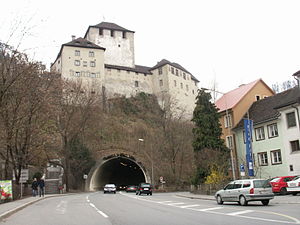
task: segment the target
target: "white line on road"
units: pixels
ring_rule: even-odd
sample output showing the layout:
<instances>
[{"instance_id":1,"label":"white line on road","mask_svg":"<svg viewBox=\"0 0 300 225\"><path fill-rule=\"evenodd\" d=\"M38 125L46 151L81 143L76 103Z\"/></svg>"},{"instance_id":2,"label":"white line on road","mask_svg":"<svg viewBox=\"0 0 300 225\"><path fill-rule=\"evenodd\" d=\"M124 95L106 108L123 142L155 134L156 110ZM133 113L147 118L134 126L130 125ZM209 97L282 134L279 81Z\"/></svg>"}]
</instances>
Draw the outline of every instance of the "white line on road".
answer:
<instances>
[{"instance_id":1,"label":"white line on road","mask_svg":"<svg viewBox=\"0 0 300 225\"><path fill-rule=\"evenodd\" d=\"M185 204L186 203L178 202L176 203L170 203L165 205L168 205L173 206Z\"/></svg>"},{"instance_id":2,"label":"white line on road","mask_svg":"<svg viewBox=\"0 0 300 225\"><path fill-rule=\"evenodd\" d=\"M253 210L246 210L242 211L239 211L226 214L229 215L233 216L242 214L254 212Z\"/></svg>"},{"instance_id":3,"label":"white line on road","mask_svg":"<svg viewBox=\"0 0 300 225\"><path fill-rule=\"evenodd\" d=\"M198 209L196 210L199 211L205 211L203 212L208 211L220 209L224 208L222 207L214 207L212 208Z\"/></svg>"},{"instance_id":4,"label":"white line on road","mask_svg":"<svg viewBox=\"0 0 300 225\"><path fill-rule=\"evenodd\" d=\"M156 202L162 204L166 203L170 203L174 201L159 201L161 202Z\"/></svg>"},{"instance_id":5,"label":"white line on road","mask_svg":"<svg viewBox=\"0 0 300 225\"><path fill-rule=\"evenodd\" d=\"M94 204L90 203L89 203L91 207L96 208Z\"/></svg>"},{"instance_id":6,"label":"white line on road","mask_svg":"<svg viewBox=\"0 0 300 225\"><path fill-rule=\"evenodd\" d=\"M108 218L108 216L106 214L99 210L96 211L103 216L103 217Z\"/></svg>"},{"instance_id":7,"label":"white line on road","mask_svg":"<svg viewBox=\"0 0 300 225\"><path fill-rule=\"evenodd\" d=\"M188 208L200 206L201 205L196 204L194 205L190 205L180 206L180 208Z\"/></svg>"}]
</instances>

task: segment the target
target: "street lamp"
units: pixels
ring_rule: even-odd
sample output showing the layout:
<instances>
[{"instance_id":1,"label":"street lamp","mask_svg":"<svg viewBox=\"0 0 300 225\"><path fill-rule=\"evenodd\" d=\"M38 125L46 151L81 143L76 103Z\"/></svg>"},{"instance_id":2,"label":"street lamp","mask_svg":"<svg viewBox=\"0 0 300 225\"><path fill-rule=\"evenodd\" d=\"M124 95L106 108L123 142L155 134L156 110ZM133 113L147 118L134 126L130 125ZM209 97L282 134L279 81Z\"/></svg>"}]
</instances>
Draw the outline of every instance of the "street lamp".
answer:
<instances>
[{"instance_id":1,"label":"street lamp","mask_svg":"<svg viewBox=\"0 0 300 225\"><path fill-rule=\"evenodd\" d=\"M206 88L201 88L201 89L218 93L223 95L224 96L225 104L225 111L226 119L225 117L224 128L225 126L225 122L226 122L228 130L228 136L231 136L231 130L232 122L229 116L229 114L228 110L226 94L222 92L219 91ZM233 151L233 145L232 147L233 141L233 137L231 141L232 142L230 147L229 144L230 144L228 141L228 146L230 150L231 165L233 178L235 181L236 177L234 162Z\"/></svg>"},{"instance_id":2,"label":"street lamp","mask_svg":"<svg viewBox=\"0 0 300 225\"><path fill-rule=\"evenodd\" d=\"M153 150L151 147L151 158L145 150L144 152L146 156L147 156L151 163L151 183L154 184L154 176L153 161ZM143 138L139 138L138 141L140 142L144 142L144 139Z\"/></svg>"}]
</instances>

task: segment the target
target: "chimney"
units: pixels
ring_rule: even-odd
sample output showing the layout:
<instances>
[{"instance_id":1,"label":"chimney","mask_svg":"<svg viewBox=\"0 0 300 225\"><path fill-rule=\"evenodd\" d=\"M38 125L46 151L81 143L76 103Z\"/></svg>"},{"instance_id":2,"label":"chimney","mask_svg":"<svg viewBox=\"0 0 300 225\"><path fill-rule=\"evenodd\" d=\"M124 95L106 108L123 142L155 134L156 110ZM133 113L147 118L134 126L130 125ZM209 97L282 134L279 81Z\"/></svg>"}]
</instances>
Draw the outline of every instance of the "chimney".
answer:
<instances>
[{"instance_id":1,"label":"chimney","mask_svg":"<svg viewBox=\"0 0 300 225\"><path fill-rule=\"evenodd\" d=\"M300 71L297 72L293 74L294 77L297 81L298 88L300 88Z\"/></svg>"},{"instance_id":2,"label":"chimney","mask_svg":"<svg viewBox=\"0 0 300 225\"><path fill-rule=\"evenodd\" d=\"M76 36L74 35L70 36L72 37L72 41L75 40Z\"/></svg>"}]
</instances>

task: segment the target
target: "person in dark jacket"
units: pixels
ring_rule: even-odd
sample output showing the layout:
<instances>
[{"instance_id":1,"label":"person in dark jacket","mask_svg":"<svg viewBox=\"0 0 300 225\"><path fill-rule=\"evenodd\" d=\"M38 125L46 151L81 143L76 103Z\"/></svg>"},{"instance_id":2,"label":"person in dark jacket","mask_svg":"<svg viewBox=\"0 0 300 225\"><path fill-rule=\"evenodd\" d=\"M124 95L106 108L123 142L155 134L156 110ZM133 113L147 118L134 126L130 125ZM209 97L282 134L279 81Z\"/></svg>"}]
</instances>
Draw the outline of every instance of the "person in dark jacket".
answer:
<instances>
[{"instance_id":1,"label":"person in dark jacket","mask_svg":"<svg viewBox=\"0 0 300 225\"><path fill-rule=\"evenodd\" d=\"M45 194L44 188L45 190L45 185L44 178L41 178L38 183L39 190L39 194L40 198L42 195L44 198L44 192Z\"/></svg>"},{"instance_id":2,"label":"person in dark jacket","mask_svg":"<svg viewBox=\"0 0 300 225\"><path fill-rule=\"evenodd\" d=\"M31 186L32 188L32 194L34 198L37 194L38 192L38 183L36 178L34 178L34 179Z\"/></svg>"}]
</instances>

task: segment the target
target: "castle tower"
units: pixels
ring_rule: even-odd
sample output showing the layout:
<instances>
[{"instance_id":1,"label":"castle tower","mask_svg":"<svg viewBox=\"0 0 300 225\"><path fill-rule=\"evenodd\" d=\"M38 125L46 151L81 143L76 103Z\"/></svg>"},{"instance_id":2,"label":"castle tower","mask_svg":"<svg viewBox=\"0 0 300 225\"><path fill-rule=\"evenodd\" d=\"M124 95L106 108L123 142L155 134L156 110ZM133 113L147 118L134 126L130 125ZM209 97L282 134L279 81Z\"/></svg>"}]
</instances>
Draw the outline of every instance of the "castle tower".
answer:
<instances>
[{"instance_id":1,"label":"castle tower","mask_svg":"<svg viewBox=\"0 0 300 225\"><path fill-rule=\"evenodd\" d=\"M134 31L131 31L113 23L103 22L89 27L84 37L85 38L90 41L105 48L106 48L105 55L105 59L104 63L110 65L115 65L133 68L135 67L134 52Z\"/></svg>"}]
</instances>

